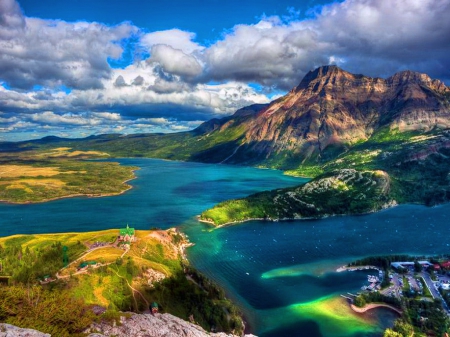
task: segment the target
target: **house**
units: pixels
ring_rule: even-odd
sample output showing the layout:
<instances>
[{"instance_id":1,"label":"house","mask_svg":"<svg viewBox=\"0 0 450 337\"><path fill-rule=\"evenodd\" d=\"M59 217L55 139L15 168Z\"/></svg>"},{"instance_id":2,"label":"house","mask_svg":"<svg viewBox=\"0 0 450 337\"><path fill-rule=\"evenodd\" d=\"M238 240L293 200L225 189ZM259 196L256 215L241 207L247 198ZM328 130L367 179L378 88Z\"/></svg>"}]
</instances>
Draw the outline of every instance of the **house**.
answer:
<instances>
[{"instance_id":1,"label":"house","mask_svg":"<svg viewBox=\"0 0 450 337\"><path fill-rule=\"evenodd\" d=\"M118 241L121 242L130 243L135 241L135 230L134 228L130 228L127 223L127 227L125 228L121 228L119 231Z\"/></svg>"}]
</instances>

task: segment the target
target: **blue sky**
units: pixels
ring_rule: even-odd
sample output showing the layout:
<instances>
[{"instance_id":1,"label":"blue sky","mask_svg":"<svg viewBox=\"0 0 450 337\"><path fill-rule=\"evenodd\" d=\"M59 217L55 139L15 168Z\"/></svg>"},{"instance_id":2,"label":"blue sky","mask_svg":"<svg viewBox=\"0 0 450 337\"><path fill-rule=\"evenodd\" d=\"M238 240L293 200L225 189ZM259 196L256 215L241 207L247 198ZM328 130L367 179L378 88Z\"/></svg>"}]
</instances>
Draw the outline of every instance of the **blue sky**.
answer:
<instances>
[{"instance_id":1,"label":"blue sky","mask_svg":"<svg viewBox=\"0 0 450 337\"><path fill-rule=\"evenodd\" d=\"M258 22L262 16L293 16L290 12L295 11L300 16L304 17L310 9L330 1L308 0L304 1L270 0L190 0L164 1L152 0L148 1L136 0L79 0L75 1L59 0L21 0L20 4L25 13L29 16L47 19L59 19L67 21L96 21L111 25L115 25L127 20L139 27L148 31L157 31L175 28L195 32L199 41L206 43L216 41L224 31L230 29L237 24L252 24Z\"/></svg>"},{"instance_id":2,"label":"blue sky","mask_svg":"<svg viewBox=\"0 0 450 337\"><path fill-rule=\"evenodd\" d=\"M225 116L246 105L268 102L296 86L308 71L325 64L336 64L348 71L373 76L388 77L398 71L408 69L425 73L450 84L450 0L344 0L340 1L228 0L159 1L77 0L0 0L0 140L15 141L53 135L65 137L81 137L102 133L174 132L190 130L209 118Z\"/></svg>"}]
</instances>

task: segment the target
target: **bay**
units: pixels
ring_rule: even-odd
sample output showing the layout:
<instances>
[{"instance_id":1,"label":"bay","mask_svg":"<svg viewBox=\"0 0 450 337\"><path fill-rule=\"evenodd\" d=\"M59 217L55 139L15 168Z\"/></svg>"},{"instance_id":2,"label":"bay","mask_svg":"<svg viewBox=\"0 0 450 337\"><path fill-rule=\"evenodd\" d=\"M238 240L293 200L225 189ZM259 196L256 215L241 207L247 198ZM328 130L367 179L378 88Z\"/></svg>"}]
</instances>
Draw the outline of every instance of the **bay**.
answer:
<instances>
[{"instance_id":1,"label":"bay","mask_svg":"<svg viewBox=\"0 0 450 337\"><path fill-rule=\"evenodd\" d=\"M126 223L138 229L180 227L196 245L188 250L188 256L193 265L226 289L228 295L240 305L253 332L263 337L282 336L380 336L384 328L393 322L396 315L382 308L360 316L352 313L340 294L358 291L369 272L334 273L336 267L363 256L400 253L419 254L448 254L450 228L448 224L450 205L429 208L417 205L404 205L370 215L337 217L314 221L268 222L258 221L212 230L210 226L198 222L195 216L218 202L232 198L242 197L255 192L300 184L306 180L282 175L279 171L230 166L166 161L150 159L120 159L121 164L139 166L136 179L130 182L134 188L119 196L98 198L72 198L37 204L20 205L0 204L0 235L87 231L121 227Z\"/></svg>"}]
</instances>

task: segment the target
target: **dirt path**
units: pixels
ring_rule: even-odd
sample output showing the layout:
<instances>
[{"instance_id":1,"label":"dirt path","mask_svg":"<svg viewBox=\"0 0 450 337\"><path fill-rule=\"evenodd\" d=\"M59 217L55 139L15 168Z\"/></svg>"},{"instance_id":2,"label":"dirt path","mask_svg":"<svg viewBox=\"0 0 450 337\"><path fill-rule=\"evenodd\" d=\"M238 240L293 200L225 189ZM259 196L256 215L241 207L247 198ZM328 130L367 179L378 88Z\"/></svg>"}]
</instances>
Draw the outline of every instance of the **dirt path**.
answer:
<instances>
[{"instance_id":1,"label":"dirt path","mask_svg":"<svg viewBox=\"0 0 450 337\"><path fill-rule=\"evenodd\" d=\"M141 292L130 285L130 284L126 278L122 276L117 272L113 269L111 268L116 275L121 278L125 280L128 286L132 291L133 297L136 307L137 309L138 307L138 305L136 299L134 295L134 292L138 293L142 298L146 304L146 308L149 308L149 303Z\"/></svg>"}]
</instances>

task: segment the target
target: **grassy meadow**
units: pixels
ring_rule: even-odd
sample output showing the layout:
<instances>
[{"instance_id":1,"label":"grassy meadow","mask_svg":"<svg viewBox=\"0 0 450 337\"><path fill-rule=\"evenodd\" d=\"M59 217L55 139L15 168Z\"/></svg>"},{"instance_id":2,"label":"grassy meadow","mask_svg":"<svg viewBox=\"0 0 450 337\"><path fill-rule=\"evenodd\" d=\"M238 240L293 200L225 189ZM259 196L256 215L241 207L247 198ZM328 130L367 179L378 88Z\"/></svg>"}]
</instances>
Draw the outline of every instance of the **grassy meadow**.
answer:
<instances>
[{"instance_id":1,"label":"grassy meadow","mask_svg":"<svg viewBox=\"0 0 450 337\"><path fill-rule=\"evenodd\" d=\"M8 152L0 153L0 201L15 203L41 202L71 196L99 196L120 194L130 187L124 182L134 178L133 172L137 167L126 167L113 162L103 162L87 161L90 159L107 158L108 154L96 151L84 151L72 150L66 146L49 150Z\"/></svg>"}]
</instances>

